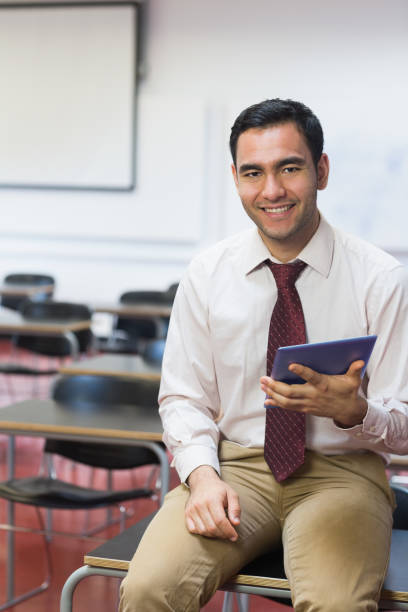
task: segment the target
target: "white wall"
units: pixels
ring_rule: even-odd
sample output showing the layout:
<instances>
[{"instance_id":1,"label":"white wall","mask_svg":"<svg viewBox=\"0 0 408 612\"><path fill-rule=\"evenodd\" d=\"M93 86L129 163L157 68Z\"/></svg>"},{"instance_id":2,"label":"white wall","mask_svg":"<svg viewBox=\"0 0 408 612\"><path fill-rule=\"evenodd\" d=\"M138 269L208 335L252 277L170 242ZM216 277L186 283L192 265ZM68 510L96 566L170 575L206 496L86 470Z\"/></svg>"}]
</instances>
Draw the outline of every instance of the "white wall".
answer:
<instances>
[{"instance_id":1,"label":"white wall","mask_svg":"<svg viewBox=\"0 0 408 612\"><path fill-rule=\"evenodd\" d=\"M290 97L304 101L319 115L326 131L327 150L333 161L333 179L320 205L329 220L361 234L408 261L406 198L408 169L407 124L408 90L406 65L408 53L407 31L408 5L405 0L342 1L331 3L321 0L283 2L261 0L251 4L243 0L148 0L145 77L140 83L138 97L136 190L130 193L0 190L0 277L11 271L45 271L57 277L57 298L77 300L112 300L129 288L164 288L179 278L192 255L205 246L248 225L231 184L227 143L230 126L237 113L246 105L268 97Z\"/></svg>"}]
</instances>

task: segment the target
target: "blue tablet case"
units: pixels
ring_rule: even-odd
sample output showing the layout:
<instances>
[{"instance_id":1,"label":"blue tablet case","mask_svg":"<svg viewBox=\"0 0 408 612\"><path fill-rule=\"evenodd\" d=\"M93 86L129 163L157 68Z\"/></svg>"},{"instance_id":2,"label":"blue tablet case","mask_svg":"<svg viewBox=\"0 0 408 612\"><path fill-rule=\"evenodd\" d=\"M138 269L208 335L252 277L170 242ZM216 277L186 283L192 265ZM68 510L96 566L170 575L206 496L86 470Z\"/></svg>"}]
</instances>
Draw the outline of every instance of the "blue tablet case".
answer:
<instances>
[{"instance_id":1,"label":"blue tablet case","mask_svg":"<svg viewBox=\"0 0 408 612\"><path fill-rule=\"evenodd\" d=\"M295 363L307 366L320 373L335 375L345 373L352 362L360 359L364 361L365 365L362 372L363 376L377 337L376 335L358 337L332 341L317 343L296 345L281 347L277 350L273 364L271 378L290 384L300 384L306 382L287 369L290 364Z\"/></svg>"}]
</instances>

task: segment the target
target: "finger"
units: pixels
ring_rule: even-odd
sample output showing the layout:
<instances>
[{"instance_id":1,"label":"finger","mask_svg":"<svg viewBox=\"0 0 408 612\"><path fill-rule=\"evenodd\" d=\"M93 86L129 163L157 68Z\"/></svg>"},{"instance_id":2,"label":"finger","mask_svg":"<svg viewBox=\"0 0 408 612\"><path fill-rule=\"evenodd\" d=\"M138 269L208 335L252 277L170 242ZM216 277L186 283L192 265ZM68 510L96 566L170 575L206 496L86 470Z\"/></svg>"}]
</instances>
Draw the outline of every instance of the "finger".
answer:
<instances>
[{"instance_id":1,"label":"finger","mask_svg":"<svg viewBox=\"0 0 408 612\"><path fill-rule=\"evenodd\" d=\"M290 398L302 398L308 395L308 387L304 384L288 384L278 381L273 381L261 389L270 397L276 394L283 397Z\"/></svg>"},{"instance_id":2,"label":"finger","mask_svg":"<svg viewBox=\"0 0 408 612\"><path fill-rule=\"evenodd\" d=\"M265 408L270 409L277 408L275 407L286 409L284 410L299 412L306 412L309 404L306 400L300 400L302 399L294 400L290 400L282 396L278 396L265 400L264 404Z\"/></svg>"},{"instance_id":3,"label":"finger","mask_svg":"<svg viewBox=\"0 0 408 612\"><path fill-rule=\"evenodd\" d=\"M359 380L361 379L362 371L366 363L362 360L358 360L353 362L352 362L350 366L347 371L346 375L350 376Z\"/></svg>"},{"instance_id":4,"label":"finger","mask_svg":"<svg viewBox=\"0 0 408 612\"><path fill-rule=\"evenodd\" d=\"M187 526L190 532L196 534L201 535L206 537L219 538L225 538L221 530L220 531L210 515L202 516L199 513L195 512L186 517Z\"/></svg>"},{"instance_id":5,"label":"finger","mask_svg":"<svg viewBox=\"0 0 408 612\"><path fill-rule=\"evenodd\" d=\"M241 510L238 495L233 491L227 491L227 515L229 519L234 525L239 525L240 521Z\"/></svg>"},{"instance_id":6,"label":"finger","mask_svg":"<svg viewBox=\"0 0 408 612\"><path fill-rule=\"evenodd\" d=\"M275 380L268 377L262 377L261 380L261 389L268 395L276 390L280 390L283 394L285 389L288 391L292 385L287 385L287 384L279 381L275 381Z\"/></svg>"},{"instance_id":7,"label":"finger","mask_svg":"<svg viewBox=\"0 0 408 612\"><path fill-rule=\"evenodd\" d=\"M217 507L217 509L213 508L212 510L213 514L212 521L214 526L209 532L211 537L216 537L224 539L228 539L232 541L236 541L238 539L238 535L229 519L226 514L226 511L223 507L221 513Z\"/></svg>"},{"instance_id":8,"label":"finger","mask_svg":"<svg viewBox=\"0 0 408 612\"><path fill-rule=\"evenodd\" d=\"M201 517L199 513L191 509L186 508L186 521L188 529L192 533L199 534L203 534L206 530L205 524Z\"/></svg>"},{"instance_id":9,"label":"finger","mask_svg":"<svg viewBox=\"0 0 408 612\"><path fill-rule=\"evenodd\" d=\"M316 386L323 382L325 376L317 372L306 366L299 364L294 363L289 366L289 370L299 376L304 380L315 386Z\"/></svg>"},{"instance_id":10,"label":"finger","mask_svg":"<svg viewBox=\"0 0 408 612\"><path fill-rule=\"evenodd\" d=\"M208 507L204 505L198 505L196 506L192 504L186 511L187 527L192 533L201 535L206 537L215 538L236 540L238 536L227 517L225 511L223 504Z\"/></svg>"}]
</instances>

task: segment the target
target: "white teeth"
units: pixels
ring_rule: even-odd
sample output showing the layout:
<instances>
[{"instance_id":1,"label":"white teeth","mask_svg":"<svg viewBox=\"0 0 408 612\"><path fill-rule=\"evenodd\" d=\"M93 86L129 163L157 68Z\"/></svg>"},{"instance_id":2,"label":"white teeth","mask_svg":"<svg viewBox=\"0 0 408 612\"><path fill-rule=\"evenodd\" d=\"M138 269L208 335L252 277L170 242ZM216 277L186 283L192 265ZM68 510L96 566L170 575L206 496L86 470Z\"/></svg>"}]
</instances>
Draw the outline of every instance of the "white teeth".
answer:
<instances>
[{"instance_id":1,"label":"white teeth","mask_svg":"<svg viewBox=\"0 0 408 612\"><path fill-rule=\"evenodd\" d=\"M264 208L265 212L270 213L280 213L285 212L291 208L291 205L287 205L285 206L274 208Z\"/></svg>"}]
</instances>

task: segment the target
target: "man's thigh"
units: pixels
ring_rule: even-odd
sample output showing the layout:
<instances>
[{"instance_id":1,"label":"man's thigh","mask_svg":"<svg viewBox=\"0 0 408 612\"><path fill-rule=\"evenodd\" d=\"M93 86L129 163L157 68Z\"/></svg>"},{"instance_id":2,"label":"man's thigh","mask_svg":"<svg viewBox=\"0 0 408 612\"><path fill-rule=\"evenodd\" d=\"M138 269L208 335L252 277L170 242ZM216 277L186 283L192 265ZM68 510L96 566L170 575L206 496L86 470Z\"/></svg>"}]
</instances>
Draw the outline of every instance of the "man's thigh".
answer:
<instances>
[{"instance_id":1,"label":"man's thigh","mask_svg":"<svg viewBox=\"0 0 408 612\"><path fill-rule=\"evenodd\" d=\"M377 603L388 564L392 519L392 509L386 483L381 473L385 469L376 458L363 457L360 462L369 464L370 479L363 476L364 469L356 469L351 456L337 461L331 459L330 474L325 473L323 482L319 483L319 476L315 474L315 483L309 482L309 493L288 512L283 531L283 540L285 552L285 568L291 586L295 608L299 612L311 611L338 612L347 610L370 612L377 609ZM378 470L378 478L374 477Z\"/></svg>"},{"instance_id":2,"label":"man's thigh","mask_svg":"<svg viewBox=\"0 0 408 612\"><path fill-rule=\"evenodd\" d=\"M193 612L200 609L223 583L249 561L281 542L281 524L275 517L269 500L265 499L249 476L252 465L234 468L234 461L230 461L223 473L223 479L231 484L239 495L241 507L241 523L237 529L239 536L237 543L190 534L185 525L184 510L189 494L189 489L182 484L167 495L163 506L149 526L130 565L128 574L123 583L120 611L125 612L135 612L143 609L144 612L185 611ZM244 471L247 476L240 481L240 473Z\"/></svg>"}]
</instances>

